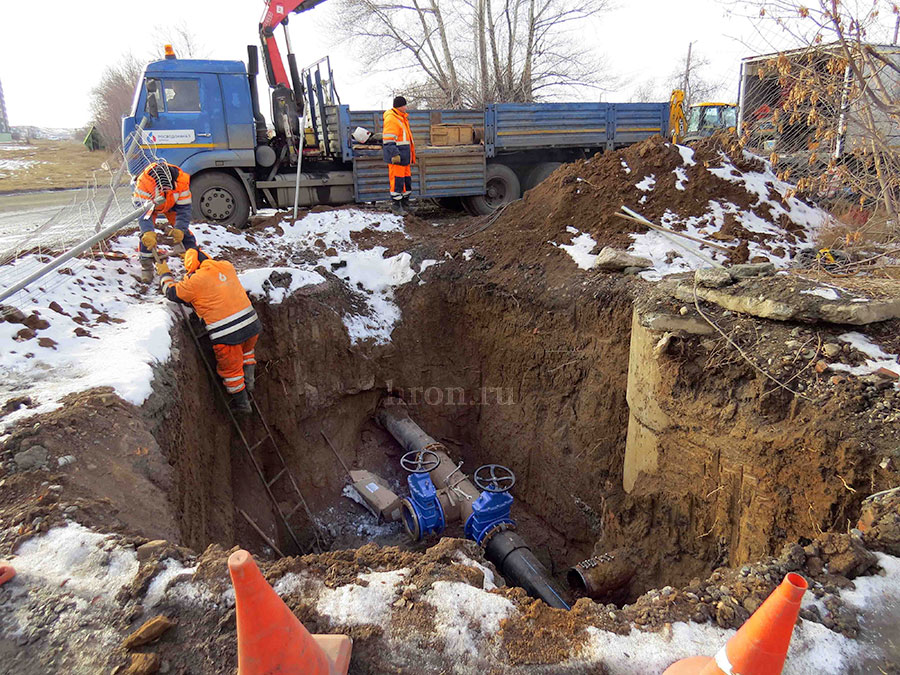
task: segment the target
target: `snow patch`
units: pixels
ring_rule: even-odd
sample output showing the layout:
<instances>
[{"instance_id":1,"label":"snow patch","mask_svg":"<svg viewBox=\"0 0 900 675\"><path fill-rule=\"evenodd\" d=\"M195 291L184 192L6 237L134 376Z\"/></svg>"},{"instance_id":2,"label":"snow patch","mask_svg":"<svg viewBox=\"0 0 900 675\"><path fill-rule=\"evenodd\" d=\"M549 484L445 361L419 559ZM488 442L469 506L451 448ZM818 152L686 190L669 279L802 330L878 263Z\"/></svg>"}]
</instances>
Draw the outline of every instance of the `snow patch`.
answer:
<instances>
[{"instance_id":1,"label":"snow patch","mask_svg":"<svg viewBox=\"0 0 900 675\"><path fill-rule=\"evenodd\" d=\"M444 653L453 656L475 655L484 651L485 645L499 630L501 620L510 616L515 610L511 601L500 595L492 594L460 582L436 581L424 599L435 608L435 632L444 640Z\"/></svg>"},{"instance_id":2,"label":"snow patch","mask_svg":"<svg viewBox=\"0 0 900 675\"><path fill-rule=\"evenodd\" d=\"M460 564L477 569L483 573L483 590L488 591L493 590L497 588L496 579L493 572L486 566L470 558L458 550L456 554L456 559Z\"/></svg>"},{"instance_id":3,"label":"snow patch","mask_svg":"<svg viewBox=\"0 0 900 675\"><path fill-rule=\"evenodd\" d=\"M639 190L647 192L652 191L655 185L656 181L654 173L649 175L644 177L645 178L634 186Z\"/></svg>"},{"instance_id":4,"label":"snow patch","mask_svg":"<svg viewBox=\"0 0 900 675\"><path fill-rule=\"evenodd\" d=\"M474 255L475 251L474 249L470 248L465 250L464 250L462 255L465 261L470 261Z\"/></svg>"},{"instance_id":5,"label":"snow patch","mask_svg":"<svg viewBox=\"0 0 900 675\"><path fill-rule=\"evenodd\" d=\"M620 163L623 168L625 173L630 174L632 170L624 159L621 159Z\"/></svg>"},{"instance_id":6,"label":"snow patch","mask_svg":"<svg viewBox=\"0 0 900 675\"><path fill-rule=\"evenodd\" d=\"M868 357L864 364L856 366L840 363L833 363L829 365L833 370L846 372L856 375L864 375L869 374L883 367L896 372L898 371L898 355L885 352L882 348L870 341L868 337L861 333L854 331L838 335L838 339L848 343L854 348Z\"/></svg>"},{"instance_id":7,"label":"snow patch","mask_svg":"<svg viewBox=\"0 0 900 675\"><path fill-rule=\"evenodd\" d=\"M358 577L368 585L348 584L334 589L322 588L316 606L316 611L330 618L333 624L350 626L364 624L374 624L385 628L390 618L391 606L398 594L398 586L408 573L409 568L398 570L363 574Z\"/></svg>"},{"instance_id":8,"label":"snow patch","mask_svg":"<svg viewBox=\"0 0 900 675\"><path fill-rule=\"evenodd\" d=\"M696 160L694 158L694 150L688 146L680 145L676 144L675 147L679 152L681 156L682 162L685 166L693 166L697 164Z\"/></svg>"},{"instance_id":9,"label":"snow patch","mask_svg":"<svg viewBox=\"0 0 900 675\"><path fill-rule=\"evenodd\" d=\"M132 582L138 571L139 565L134 550L110 544L110 535L98 534L74 522L64 527L51 528L45 535L31 538L19 546L18 555L11 560L17 572L17 579L30 587L64 587L66 591L89 603L98 598L111 603L122 587Z\"/></svg>"},{"instance_id":10,"label":"snow patch","mask_svg":"<svg viewBox=\"0 0 900 675\"><path fill-rule=\"evenodd\" d=\"M559 244L555 242L549 242L554 246L563 250L569 255L580 269L588 270L596 263L597 256L590 253L596 246L596 241L587 233L582 233L571 225L566 228L570 234L577 235L573 237L571 244Z\"/></svg>"},{"instance_id":11,"label":"snow patch","mask_svg":"<svg viewBox=\"0 0 900 675\"><path fill-rule=\"evenodd\" d=\"M171 559L166 559L163 563L163 569L156 574L149 586L143 603L148 609L156 606L168 596L177 597L180 602L190 600L195 602L203 598L211 601L212 597L208 591L201 590L199 586L188 581L189 577L196 571L196 567L185 567L181 562ZM186 583L177 583L179 578ZM177 590L173 587L177 586Z\"/></svg>"},{"instance_id":12,"label":"snow patch","mask_svg":"<svg viewBox=\"0 0 900 675\"><path fill-rule=\"evenodd\" d=\"M325 278L318 273L313 271L286 267L267 267L245 270L238 275L242 285L253 298L264 300L271 304L279 304L301 287L325 283ZM271 278L272 273L283 275L290 275L290 280L286 287L273 285Z\"/></svg>"},{"instance_id":13,"label":"snow patch","mask_svg":"<svg viewBox=\"0 0 900 675\"><path fill-rule=\"evenodd\" d=\"M833 289L819 287L821 288L810 289L806 289L799 291L802 294L817 296L829 300L839 300L839 294Z\"/></svg>"},{"instance_id":14,"label":"snow patch","mask_svg":"<svg viewBox=\"0 0 900 675\"><path fill-rule=\"evenodd\" d=\"M684 191L686 190L684 183L688 182L688 176L684 169L678 166L673 172L676 178L675 187L677 190Z\"/></svg>"}]
</instances>

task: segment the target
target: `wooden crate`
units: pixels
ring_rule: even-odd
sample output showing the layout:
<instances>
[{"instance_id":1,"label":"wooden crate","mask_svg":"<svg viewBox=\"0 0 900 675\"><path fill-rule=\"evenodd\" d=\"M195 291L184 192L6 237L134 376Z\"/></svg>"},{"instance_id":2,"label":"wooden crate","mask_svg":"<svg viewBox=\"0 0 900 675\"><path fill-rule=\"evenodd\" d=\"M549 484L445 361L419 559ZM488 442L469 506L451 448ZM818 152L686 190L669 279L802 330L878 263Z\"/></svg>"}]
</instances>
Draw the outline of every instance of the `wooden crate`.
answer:
<instances>
[{"instance_id":1,"label":"wooden crate","mask_svg":"<svg viewBox=\"0 0 900 675\"><path fill-rule=\"evenodd\" d=\"M471 145L475 143L475 130L474 125L458 124L435 124L431 126L431 146L444 146Z\"/></svg>"}]
</instances>

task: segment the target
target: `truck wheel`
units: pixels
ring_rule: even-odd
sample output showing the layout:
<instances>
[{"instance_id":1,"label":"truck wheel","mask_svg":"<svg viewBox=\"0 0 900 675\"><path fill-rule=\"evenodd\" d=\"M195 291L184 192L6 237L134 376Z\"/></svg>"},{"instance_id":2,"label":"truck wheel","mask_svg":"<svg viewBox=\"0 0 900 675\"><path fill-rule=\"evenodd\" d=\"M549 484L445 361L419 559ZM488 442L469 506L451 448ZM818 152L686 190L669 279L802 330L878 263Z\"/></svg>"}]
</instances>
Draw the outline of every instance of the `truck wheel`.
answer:
<instances>
[{"instance_id":1,"label":"truck wheel","mask_svg":"<svg viewBox=\"0 0 900 675\"><path fill-rule=\"evenodd\" d=\"M532 189L541 183L553 173L558 168L563 164L560 162L545 162L536 165L529 173L522 185L522 191L524 192Z\"/></svg>"},{"instance_id":2,"label":"truck wheel","mask_svg":"<svg viewBox=\"0 0 900 675\"><path fill-rule=\"evenodd\" d=\"M521 194L520 182L513 170L502 164L495 163L487 165L486 174L486 193L482 195L467 197L463 200L466 210L475 215L489 215L506 204L520 198Z\"/></svg>"},{"instance_id":3,"label":"truck wheel","mask_svg":"<svg viewBox=\"0 0 900 675\"><path fill-rule=\"evenodd\" d=\"M192 208L192 218L196 221L227 225L243 228L247 226L250 208L249 198L241 181L229 174L214 171L203 173L191 180Z\"/></svg>"}]
</instances>

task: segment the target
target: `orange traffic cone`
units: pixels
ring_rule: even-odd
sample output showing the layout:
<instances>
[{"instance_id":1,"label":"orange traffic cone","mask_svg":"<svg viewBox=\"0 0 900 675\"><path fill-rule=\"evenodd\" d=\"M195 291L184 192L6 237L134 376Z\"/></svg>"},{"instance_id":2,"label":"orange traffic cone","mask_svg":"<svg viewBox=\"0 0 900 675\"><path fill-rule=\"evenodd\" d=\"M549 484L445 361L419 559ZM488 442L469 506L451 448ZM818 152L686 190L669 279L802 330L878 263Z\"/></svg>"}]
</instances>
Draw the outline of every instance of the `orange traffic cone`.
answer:
<instances>
[{"instance_id":1,"label":"orange traffic cone","mask_svg":"<svg viewBox=\"0 0 900 675\"><path fill-rule=\"evenodd\" d=\"M249 552L240 549L229 557L228 566L235 592L238 645L238 675L347 675L353 641L344 635L311 635L266 581Z\"/></svg>"},{"instance_id":2,"label":"orange traffic cone","mask_svg":"<svg viewBox=\"0 0 900 675\"><path fill-rule=\"evenodd\" d=\"M792 634L800 609L800 602L809 584L801 575L790 573L765 601L718 652L715 657L693 657L680 660L667 668L662 675L731 675L735 673L742 675L781 675Z\"/></svg>"},{"instance_id":3,"label":"orange traffic cone","mask_svg":"<svg viewBox=\"0 0 900 675\"><path fill-rule=\"evenodd\" d=\"M10 563L5 560L0 559L0 586L1 586L16 576L15 570Z\"/></svg>"}]
</instances>

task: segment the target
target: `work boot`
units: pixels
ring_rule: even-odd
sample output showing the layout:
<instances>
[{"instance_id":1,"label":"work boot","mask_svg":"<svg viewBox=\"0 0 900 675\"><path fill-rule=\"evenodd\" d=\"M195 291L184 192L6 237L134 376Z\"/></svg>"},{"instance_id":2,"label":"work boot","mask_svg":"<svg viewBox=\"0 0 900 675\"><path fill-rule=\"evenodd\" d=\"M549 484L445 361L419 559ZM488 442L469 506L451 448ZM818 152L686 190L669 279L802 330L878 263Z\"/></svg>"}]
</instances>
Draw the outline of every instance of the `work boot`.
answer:
<instances>
[{"instance_id":1,"label":"work boot","mask_svg":"<svg viewBox=\"0 0 900 675\"><path fill-rule=\"evenodd\" d=\"M405 215L402 204L402 201L398 199L392 199L391 206L391 210L392 214L401 216Z\"/></svg>"},{"instance_id":2,"label":"work boot","mask_svg":"<svg viewBox=\"0 0 900 675\"><path fill-rule=\"evenodd\" d=\"M246 390L251 393L253 393L255 386L255 364L247 364L243 366L243 373Z\"/></svg>"},{"instance_id":3,"label":"work boot","mask_svg":"<svg viewBox=\"0 0 900 675\"><path fill-rule=\"evenodd\" d=\"M248 394L246 388L231 395L231 411L236 415L242 416L252 414L252 409L248 398Z\"/></svg>"},{"instance_id":4,"label":"work boot","mask_svg":"<svg viewBox=\"0 0 900 675\"><path fill-rule=\"evenodd\" d=\"M406 195L401 199L401 204L403 211L407 214L411 214L412 212L410 204L410 196Z\"/></svg>"},{"instance_id":5,"label":"work boot","mask_svg":"<svg viewBox=\"0 0 900 675\"><path fill-rule=\"evenodd\" d=\"M141 270L140 281L143 283L152 283L154 276L154 270L153 261L147 258L142 258L140 262L141 266Z\"/></svg>"}]
</instances>

